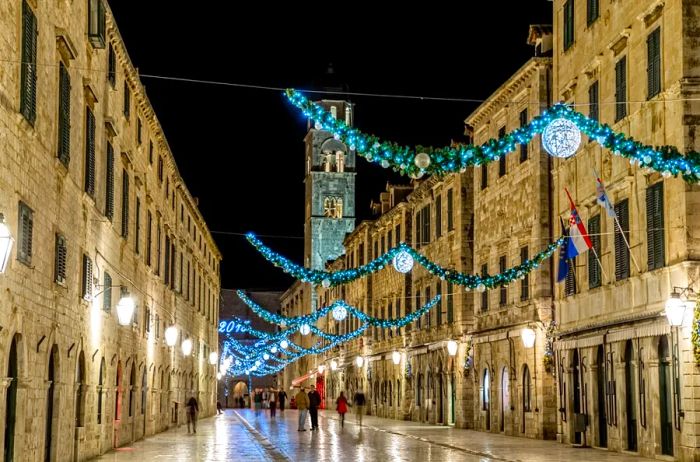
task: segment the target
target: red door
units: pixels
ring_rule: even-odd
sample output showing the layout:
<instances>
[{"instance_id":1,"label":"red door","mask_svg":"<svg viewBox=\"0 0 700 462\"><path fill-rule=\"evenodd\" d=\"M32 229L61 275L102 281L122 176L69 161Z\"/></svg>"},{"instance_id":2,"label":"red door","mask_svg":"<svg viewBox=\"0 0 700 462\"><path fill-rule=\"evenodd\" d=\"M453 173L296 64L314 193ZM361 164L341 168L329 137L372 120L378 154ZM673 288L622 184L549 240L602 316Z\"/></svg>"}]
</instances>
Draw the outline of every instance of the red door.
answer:
<instances>
[{"instance_id":1,"label":"red door","mask_svg":"<svg viewBox=\"0 0 700 462\"><path fill-rule=\"evenodd\" d=\"M321 399L321 403L320 407L321 409L325 409L325 393L324 382L325 384L324 378L322 374L317 374L316 381L316 389L320 395Z\"/></svg>"}]
</instances>

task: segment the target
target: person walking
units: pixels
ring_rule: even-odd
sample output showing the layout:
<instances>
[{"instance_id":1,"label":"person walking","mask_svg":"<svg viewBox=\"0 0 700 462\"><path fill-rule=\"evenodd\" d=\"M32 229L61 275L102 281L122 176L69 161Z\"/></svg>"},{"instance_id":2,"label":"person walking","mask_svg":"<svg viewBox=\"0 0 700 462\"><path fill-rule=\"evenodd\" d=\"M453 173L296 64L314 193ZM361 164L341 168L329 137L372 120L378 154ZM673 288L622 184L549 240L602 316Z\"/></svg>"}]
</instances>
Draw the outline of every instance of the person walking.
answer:
<instances>
[{"instance_id":1,"label":"person walking","mask_svg":"<svg viewBox=\"0 0 700 462\"><path fill-rule=\"evenodd\" d=\"M365 397L364 393L359 389L355 394L353 398L353 403L355 408L355 412L358 424L362 427L362 418L364 411L364 407L366 403Z\"/></svg>"},{"instance_id":2,"label":"person walking","mask_svg":"<svg viewBox=\"0 0 700 462\"><path fill-rule=\"evenodd\" d=\"M299 392L295 396L295 400L296 406L299 411L298 427L298 431L306 431L305 427L306 417L308 412L309 404L309 398L303 388L300 388Z\"/></svg>"},{"instance_id":3,"label":"person walking","mask_svg":"<svg viewBox=\"0 0 700 462\"><path fill-rule=\"evenodd\" d=\"M223 414L222 407L222 405L220 401L217 401L217 414Z\"/></svg>"},{"instance_id":4,"label":"person walking","mask_svg":"<svg viewBox=\"0 0 700 462\"><path fill-rule=\"evenodd\" d=\"M265 388L267 389L263 389L262 394L262 409L266 409L268 408L269 390L269 389Z\"/></svg>"},{"instance_id":5,"label":"person walking","mask_svg":"<svg viewBox=\"0 0 700 462\"><path fill-rule=\"evenodd\" d=\"M287 396L286 392L282 389L278 392L278 400L279 404L280 412L283 413L285 409L285 404L287 397Z\"/></svg>"},{"instance_id":6,"label":"person walking","mask_svg":"<svg viewBox=\"0 0 700 462\"><path fill-rule=\"evenodd\" d=\"M315 390L315 386L312 385L310 390L308 394L309 398L309 412L311 419L312 431L318 430L318 408L321 403L321 397L319 393Z\"/></svg>"},{"instance_id":7,"label":"person walking","mask_svg":"<svg viewBox=\"0 0 700 462\"><path fill-rule=\"evenodd\" d=\"M196 399L192 396L188 401L186 405L187 422L188 434L190 433L190 425L192 425L192 428L195 434L196 432L196 424L198 409L198 404Z\"/></svg>"},{"instance_id":8,"label":"person walking","mask_svg":"<svg viewBox=\"0 0 700 462\"><path fill-rule=\"evenodd\" d=\"M336 401L336 405L337 405L336 409L339 414L340 418L341 428L344 427L344 423L345 415L348 409L348 402L342 391L341 391L339 396Z\"/></svg>"},{"instance_id":9,"label":"person walking","mask_svg":"<svg viewBox=\"0 0 700 462\"><path fill-rule=\"evenodd\" d=\"M277 394L275 390L271 389L269 393L269 398L268 396L269 402L270 416L272 417L276 417L276 398Z\"/></svg>"},{"instance_id":10,"label":"person walking","mask_svg":"<svg viewBox=\"0 0 700 462\"><path fill-rule=\"evenodd\" d=\"M263 400L262 393L260 389L255 390L254 399L254 406L256 415L259 414L261 409L262 409L262 404Z\"/></svg>"}]
</instances>

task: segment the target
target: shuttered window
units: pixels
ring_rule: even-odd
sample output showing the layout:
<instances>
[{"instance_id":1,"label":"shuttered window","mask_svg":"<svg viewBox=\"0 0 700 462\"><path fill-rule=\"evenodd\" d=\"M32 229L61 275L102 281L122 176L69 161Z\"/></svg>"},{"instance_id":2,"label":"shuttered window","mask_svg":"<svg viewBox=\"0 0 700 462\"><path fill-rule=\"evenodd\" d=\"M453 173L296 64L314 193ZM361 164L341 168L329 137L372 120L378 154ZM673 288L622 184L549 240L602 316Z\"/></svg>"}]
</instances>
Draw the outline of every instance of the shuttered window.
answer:
<instances>
[{"instance_id":1,"label":"shuttered window","mask_svg":"<svg viewBox=\"0 0 700 462\"><path fill-rule=\"evenodd\" d=\"M521 280L521 300L527 300L529 297L529 274L526 273ZM521 248L520 254L521 260L521 264L524 264L529 258L529 248L526 246Z\"/></svg>"},{"instance_id":2,"label":"shuttered window","mask_svg":"<svg viewBox=\"0 0 700 462\"><path fill-rule=\"evenodd\" d=\"M601 273L601 269L596 257L596 254L601 256L601 216L599 214L592 217L588 220L588 231L595 253L592 251L588 252L588 275L589 289L592 289L601 286L602 282Z\"/></svg>"},{"instance_id":3,"label":"shuttered window","mask_svg":"<svg viewBox=\"0 0 700 462\"><path fill-rule=\"evenodd\" d=\"M149 209L147 212L147 218L146 241L146 264L151 267L152 261L152 215Z\"/></svg>"},{"instance_id":4,"label":"shuttered window","mask_svg":"<svg viewBox=\"0 0 700 462\"><path fill-rule=\"evenodd\" d=\"M108 80L112 88L114 88L116 84L116 57L114 49L111 43L108 50Z\"/></svg>"},{"instance_id":5,"label":"shuttered window","mask_svg":"<svg viewBox=\"0 0 700 462\"><path fill-rule=\"evenodd\" d=\"M598 121L599 119L599 82L595 81L590 85L588 90L589 100L589 118Z\"/></svg>"},{"instance_id":6,"label":"shuttered window","mask_svg":"<svg viewBox=\"0 0 700 462\"><path fill-rule=\"evenodd\" d=\"M112 279L109 273L105 272L103 278L103 286L104 290L103 297L103 310L109 312L111 311L112 303Z\"/></svg>"},{"instance_id":7,"label":"shuttered window","mask_svg":"<svg viewBox=\"0 0 700 462\"><path fill-rule=\"evenodd\" d=\"M528 113L527 109L523 109L519 114L519 127L522 128L527 125L528 121ZM526 161L528 157L528 144L523 142L520 146L520 161L521 163Z\"/></svg>"},{"instance_id":8,"label":"shuttered window","mask_svg":"<svg viewBox=\"0 0 700 462\"><path fill-rule=\"evenodd\" d=\"M71 87L69 74L64 64L60 62L59 69L59 99L58 122L58 143L57 156L62 163L67 167L70 160L70 105Z\"/></svg>"},{"instance_id":9,"label":"shuttered window","mask_svg":"<svg viewBox=\"0 0 700 462\"><path fill-rule=\"evenodd\" d=\"M85 158L85 169L84 188L85 192L94 197L95 191L95 118L90 108L86 108L86 127Z\"/></svg>"},{"instance_id":10,"label":"shuttered window","mask_svg":"<svg viewBox=\"0 0 700 462\"><path fill-rule=\"evenodd\" d=\"M501 307L507 304L507 288L505 285L501 285L499 289L499 303ZM506 256L501 256L499 259L499 272L504 273L506 269Z\"/></svg>"},{"instance_id":11,"label":"shuttered window","mask_svg":"<svg viewBox=\"0 0 700 462\"><path fill-rule=\"evenodd\" d=\"M55 280L58 284L65 285L66 281L66 273L67 251L67 245L65 237L60 234L56 234L55 239Z\"/></svg>"},{"instance_id":12,"label":"shuttered window","mask_svg":"<svg viewBox=\"0 0 700 462\"><path fill-rule=\"evenodd\" d=\"M426 205L422 210L422 230L421 232L422 244L426 244L430 243L431 235L430 211L430 205Z\"/></svg>"},{"instance_id":13,"label":"shuttered window","mask_svg":"<svg viewBox=\"0 0 700 462\"><path fill-rule=\"evenodd\" d=\"M453 196L453 189L448 189L447 194L447 223L448 231L454 230L454 219Z\"/></svg>"},{"instance_id":14,"label":"shuttered window","mask_svg":"<svg viewBox=\"0 0 700 462\"><path fill-rule=\"evenodd\" d=\"M128 172L124 168L122 176L122 205L121 224L122 226L121 233L124 238L127 238L129 233L129 179Z\"/></svg>"},{"instance_id":15,"label":"shuttered window","mask_svg":"<svg viewBox=\"0 0 700 462\"><path fill-rule=\"evenodd\" d=\"M159 155L157 170L159 182L162 183L163 179L163 171L164 167L163 162L163 157Z\"/></svg>"},{"instance_id":16,"label":"shuttered window","mask_svg":"<svg viewBox=\"0 0 700 462\"><path fill-rule=\"evenodd\" d=\"M171 257L170 250L170 237L166 235L165 240L165 250L164 273L164 281L167 286L170 282L170 271L171 267L170 258Z\"/></svg>"},{"instance_id":17,"label":"shuttered window","mask_svg":"<svg viewBox=\"0 0 700 462\"><path fill-rule=\"evenodd\" d=\"M665 265L665 243L664 220L664 193L663 182L659 182L647 188L646 195L647 231L647 246L648 256L647 261L649 270L660 268Z\"/></svg>"},{"instance_id":18,"label":"shuttered window","mask_svg":"<svg viewBox=\"0 0 700 462\"><path fill-rule=\"evenodd\" d=\"M20 112L31 125L35 123L36 115L37 81L37 38L38 30L36 17L26 0L22 4L22 46Z\"/></svg>"},{"instance_id":19,"label":"shuttered window","mask_svg":"<svg viewBox=\"0 0 700 462\"><path fill-rule=\"evenodd\" d=\"M149 141L149 155L148 153L149 164L153 165L153 149L154 151L153 142L151 141Z\"/></svg>"},{"instance_id":20,"label":"shuttered window","mask_svg":"<svg viewBox=\"0 0 700 462\"><path fill-rule=\"evenodd\" d=\"M160 215L157 219L156 232L156 275L160 275L161 263L161 248L162 232L160 222Z\"/></svg>"},{"instance_id":21,"label":"shuttered window","mask_svg":"<svg viewBox=\"0 0 700 462\"><path fill-rule=\"evenodd\" d=\"M660 32L660 28L657 28L647 36L647 50L648 60L647 65L648 87L648 99L652 98L661 92L661 53Z\"/></svg>"},{"instance_id":22,"label":"shuttered window","mask_svg":"<svg viewBox=\"0 0 700 462\"><path fill-rule=\"evenodd\" d=\"M481 167L481 188L482 190L487 188L488 186L488 166L485 162Z\"/></svg>"},{"instance_id":23,"label":"shuttered window","mask_svg":"<svg viewBox=\"0 0 700 462\"><path fill-rule=\"evenodd\" d=\"M135 209L135 241L134 248L137 255L140 253L140 221L141 207L140 198L138 197L136 198Z\"/></svg>"},{"instance_id":24,"label":"shuttered window","mask_svg":"<svg viewBox=\"0 0 700 462\"><path fill-rule=\"evenodd\" d=\"M484 290L481 295L481 310L486 312L489 308L488 303L488 290ZM484 277L488 276L488 268L487 264L483 264L482 267L481 271L481 275Z\"/></svg>"},{"instance_id":25,"label":"shuttered window","mask_svg":"<svg viewBox=\"0 0 700 462\"><path fill-rule=\"evenodd\" d=\"M82 297L86 300L91 300L93 292L93 286L92 277L93 271L92 262L88 255L87 257L84 253L82 261L82 282L81 289Z\"/></svg>"},{"instance_id":26,"label":"shuttered window","mask_svg":"<svg viewBox=\"0 0 700 462\"><path fill-rule=\"evenodd\" d=\"M599 0L587 0L587 25L589 26L596 21L599 17Z\"/></svg>"},{"instance_id":27,"label":"shuttered window","mask_svg":"<svg viewBox=\"0 0 700 462\"><path fill-rule=\"evenodd\" d=\"M565 282L565 296L575 295L577 290L576 280L575 276L576 266L576 258L572 258L574 259L569 259L569 270L566 277Z\"/></svg>"},{"instance_id":28,"label":"shuttered window","mask_svg":"<svg viewBox=\"0 0 700 462\"><path fill-rule=\"evenodd\" d=\"M19 206L19 219L18 228L19 226L18 239L19 243L17 251L17 259L25 264L30 265L31 263L33 243L33 210L24 203L20 201Z\"/></svg>"},{"instance_id":29,"label":"shuttered window","mask_svg":"<svg viewBox=\"0 0 700 462\"><path fill-rule=\"evenodd\" d=\"M567 0L564 5L563 12L563 47L565 51L569 49L573 44L574 42L574 0Z\"/></svg>"},{"instance_id":30,"label":"shuttered window","mask_svg":"<svg viewBox=\"0 0 700 462\"><path fill-rule=\"evenodd\" d=\"M114 216L114 153L112 145L109 141L107 144L106 167L105 182L106 180L105 207L105 216L111 221Z\"/></svg>"},{"instance_id":31,"label":"shuttered window","mask_svg":"<svg viewBox=\"0 0 700 462\"><path fill-rule=\"evenodd\" d=\"M88 37L93 46L97 48L103 48L105 45L105 7L102 0L88 0Z\"/></svg>"},{"instance_id":32,"label":"shuttered window","mask_svg":"<svg viewBox=\"0 0 700 462\"><path fill-rule=\"evenodd\" d=\"M627 115L627 91L626 56L624 56L615 64L615 88L616 114L615 121L619 121Z\"/></svg>"},{"instance_id":33,"label":"shuttered window","mask_svg":"<svg viewBox=\"0 0 700 462\"><path fill-rule=\"evenodd\" d=\"M507 158L505 154L504 154L499 157L499 177L500 177L504 176L507 172ZM499 129L498 136L499 140L504 138L506 133L506 127L504 126Z\"/></svg>"},{"instance_id":34,"label":"shuttered window","mask_svg":"<svg viewBox=\"0 0 700 462\"><path fill-rule=\"evenodd\" d=\"M615 270L616 280L620 280L628 278L630 274L630 259L629 250L625 242L625 237L629 240L629 227L628 204L628 200L624 200L617 203L614 207L619 223L619 227L615 227L615 235L614 239L615 247ZM624 235L619 231L620 226L624 233Z\"/></svg>"},{"instance_id":35,"label":"shuttered window","mask_svg":"<svg viewBox=\"0 0 700 462\"><path fill-rule=\"evenodd\" d=\"M436 238L440 238L442 234L442 196L443 195L439 194L436 199L435 206L436 220L435 222Z\"/></svg>"},{"instance_id":36,"label":"shuttered window","mask_svg":"<svg viewBox=\"0 0 700 462\"><path fill-rule=\"evenodd\" d=\"M127 81L125 81L124 84L124 109L123 107L124 114L127 119L130 117L130 88Z\"/></svg>"}]
</instances>

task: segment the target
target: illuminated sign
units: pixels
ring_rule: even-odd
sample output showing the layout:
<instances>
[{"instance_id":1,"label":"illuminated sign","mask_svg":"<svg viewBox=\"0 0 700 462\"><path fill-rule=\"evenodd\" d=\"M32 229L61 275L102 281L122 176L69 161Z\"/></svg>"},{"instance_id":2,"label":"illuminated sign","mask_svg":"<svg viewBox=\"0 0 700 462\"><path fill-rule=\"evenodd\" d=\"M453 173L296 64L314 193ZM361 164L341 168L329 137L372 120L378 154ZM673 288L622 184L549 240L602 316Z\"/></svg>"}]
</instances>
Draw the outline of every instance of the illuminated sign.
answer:
<instances>
[{"instance_id":1,"label":"illuminated sign","mask_svg":"<svg viewBox=\"0 0 700 462\"><path fill-rule=\"evenodd\" d=\"M226 333L243 332L243 326L232 319L231 321L220 321L218 329L219 333Z\"/></svg>"}]
</instances>

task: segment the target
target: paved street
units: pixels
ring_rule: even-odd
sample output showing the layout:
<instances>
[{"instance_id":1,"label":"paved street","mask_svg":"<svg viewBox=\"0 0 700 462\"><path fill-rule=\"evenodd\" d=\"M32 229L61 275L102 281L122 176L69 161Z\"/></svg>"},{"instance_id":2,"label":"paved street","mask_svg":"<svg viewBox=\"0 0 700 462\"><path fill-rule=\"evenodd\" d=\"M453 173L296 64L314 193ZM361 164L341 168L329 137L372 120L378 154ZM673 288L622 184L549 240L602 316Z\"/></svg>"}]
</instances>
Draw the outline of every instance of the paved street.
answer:
<instances>
[{"instance_id":1,"label":"paved street","mask_svg":"<svg viewBox=\"0 0 700 462\"><path fill-rule=\"evenodd\" d=\"M188 435L185 426L155 436L109 453L95 460L116 462L139 461L226 461L235 460L258 461L371 461L380 460L429 462L434 461L464 461L468 462L503 461L557 461L572 460L626 462L650 460L633 456L594 449L577 449L550 441L541 441L493 435L465 430L369 417L365 417L365 425L361 428L354 423L354 416L349 415L345 428L341 428L335 412L322 412L320 420L321 432L297 432L297 411L289 410L272 420L266 412L257 416L253 410L229 410L223 415L200 421L197 435Z\"/></svg>"}]
</instances>

